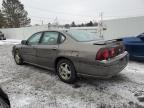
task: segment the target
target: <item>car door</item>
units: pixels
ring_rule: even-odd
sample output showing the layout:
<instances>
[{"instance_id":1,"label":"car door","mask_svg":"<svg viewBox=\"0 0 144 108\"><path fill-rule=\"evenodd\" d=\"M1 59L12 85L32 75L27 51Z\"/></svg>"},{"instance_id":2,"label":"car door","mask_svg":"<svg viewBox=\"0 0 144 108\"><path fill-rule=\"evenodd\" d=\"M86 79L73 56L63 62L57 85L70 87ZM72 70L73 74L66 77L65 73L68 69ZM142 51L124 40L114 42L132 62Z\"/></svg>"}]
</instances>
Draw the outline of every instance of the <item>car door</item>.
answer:
<instances>
[{"instance_id":1,"label":"car door","mask_svg":"<svg viewBox=\"0 0 144 108\"><path fill-rule=\"evenodd\" d=\"M144 34L142 34L138 37L139 39L139 41L138 41L134 43L133 42L133 47L132 48L134 56L140 57L144 57Z\"/></svg>"},{"instance_id":2,"label":"car door","mask_svg":"<svg viewBox=\"0 0 144 108\"><path fill-rule=\"evenodd\" d=\"M46 31L48 32L44 32L39 45L37 46L37 50L36 54L37 58L37 64L45 67L50 68L52 69L54 65L55 58L56 58L59 51L58 48L59 47L58 42L59 36L59 32L51 31Z\"/></svg>"},{"instance_id":3,"label":"car door","mask_svg":"<svg viewBox=\"0 0 144 108\"><path fill-rule=\"evenodd\" d=\"M35 64L37 59L36 58L36 48L38 45L40 41L41 35L42 37L42 32L38 32L40 33L37 33L33 35L27 40L27 44L22 46L22 56L24 60L25 61L30 63L34 63Z\"/></svg>"}]
</instances>

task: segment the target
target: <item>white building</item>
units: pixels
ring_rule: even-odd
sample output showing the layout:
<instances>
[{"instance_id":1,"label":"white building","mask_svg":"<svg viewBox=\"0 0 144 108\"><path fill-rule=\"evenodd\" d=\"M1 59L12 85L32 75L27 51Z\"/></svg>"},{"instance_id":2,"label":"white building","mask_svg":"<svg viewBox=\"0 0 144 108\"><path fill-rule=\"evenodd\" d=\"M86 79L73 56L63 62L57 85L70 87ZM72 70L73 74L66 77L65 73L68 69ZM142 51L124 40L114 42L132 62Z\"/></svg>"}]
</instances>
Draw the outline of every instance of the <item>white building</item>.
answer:
<instances>
[{"instance_id":1,"label":"white building","mask_svg":"<svg viewBox=\"0 0 144 108\"><path fill-rule=\"evenodd\" d=\"M141 17L136 17L126 18L116 19L104 21L104 25L106 25L107 29L104 33L104 38L107 39L119 38L129 36L135 36L139 34L144 32L144 16L139 16Z\"/></svg>"}]
</instances>

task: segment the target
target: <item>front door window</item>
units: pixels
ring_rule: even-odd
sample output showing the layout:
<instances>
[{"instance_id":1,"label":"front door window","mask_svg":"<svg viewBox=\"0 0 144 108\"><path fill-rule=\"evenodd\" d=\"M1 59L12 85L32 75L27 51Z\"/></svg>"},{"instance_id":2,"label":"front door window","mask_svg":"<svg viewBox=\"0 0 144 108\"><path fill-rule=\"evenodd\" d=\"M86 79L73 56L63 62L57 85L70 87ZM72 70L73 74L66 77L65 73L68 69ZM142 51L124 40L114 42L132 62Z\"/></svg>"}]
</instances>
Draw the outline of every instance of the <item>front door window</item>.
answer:
<instances>
[{"instance_id":1,"label":"front door window","mask_svg":"<svg viewBox=\"0 0 144 108\"><path fill-rule=\"evenodd\" d=\"M28 39L27 44L30 45L37 45L39 42L42 35L42 33L37 33L33 35Z\"/></svg>"}]
</instances>

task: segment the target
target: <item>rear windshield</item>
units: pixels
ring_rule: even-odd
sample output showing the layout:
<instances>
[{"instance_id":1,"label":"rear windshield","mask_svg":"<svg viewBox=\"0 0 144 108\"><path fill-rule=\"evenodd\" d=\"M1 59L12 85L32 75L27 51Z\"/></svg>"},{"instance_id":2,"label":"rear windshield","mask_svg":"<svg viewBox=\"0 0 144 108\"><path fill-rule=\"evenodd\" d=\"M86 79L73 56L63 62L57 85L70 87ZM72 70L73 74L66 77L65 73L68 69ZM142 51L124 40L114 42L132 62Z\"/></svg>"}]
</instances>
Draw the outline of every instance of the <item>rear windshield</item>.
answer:
<instances>
[{"instance_id":1,"label":"rear windshield","mask_svg":"<svg viewBox=\"0 0 144 108\"><path fill-rule=\"evenodd\" d=\"M94 41L100 40L101 39L97 36L96 35L95 33L91 33L87 31L81 30L68 30L67 32L71 37L77 41L81 42L85 42Z\"/></svg>"}]
</instances>

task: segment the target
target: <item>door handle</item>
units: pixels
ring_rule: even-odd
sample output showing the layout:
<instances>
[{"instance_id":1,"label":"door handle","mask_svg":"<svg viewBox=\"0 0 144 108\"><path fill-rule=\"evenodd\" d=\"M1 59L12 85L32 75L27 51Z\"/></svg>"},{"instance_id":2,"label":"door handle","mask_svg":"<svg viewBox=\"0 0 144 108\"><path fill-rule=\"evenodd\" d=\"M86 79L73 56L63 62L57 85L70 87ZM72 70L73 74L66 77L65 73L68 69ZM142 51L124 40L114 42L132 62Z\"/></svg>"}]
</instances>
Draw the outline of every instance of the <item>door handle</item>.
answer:
<instances>
[{"instance_id":1,"label":"door handle","mask_svg":"<svg viewBox=\"0 0 144 108\"><path fill-rule=\"evenodd\" d=\"M57 50L57 48L55 47L53 47L52 50Z\"/></svg>"}]
</instances>

